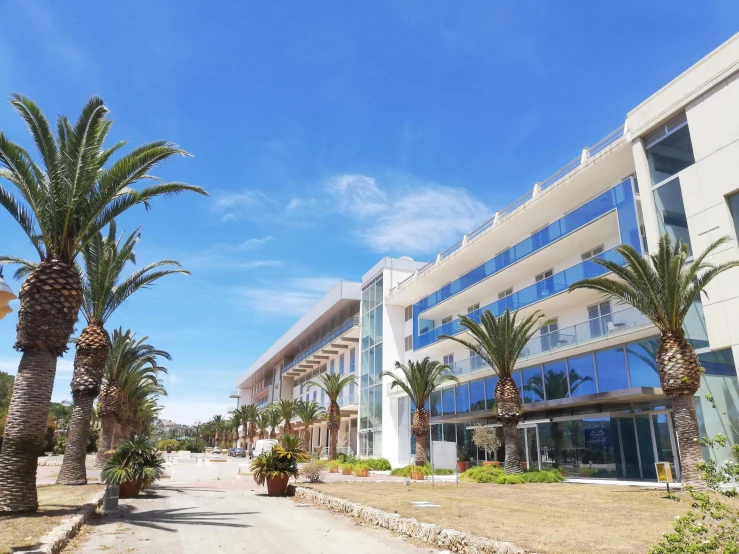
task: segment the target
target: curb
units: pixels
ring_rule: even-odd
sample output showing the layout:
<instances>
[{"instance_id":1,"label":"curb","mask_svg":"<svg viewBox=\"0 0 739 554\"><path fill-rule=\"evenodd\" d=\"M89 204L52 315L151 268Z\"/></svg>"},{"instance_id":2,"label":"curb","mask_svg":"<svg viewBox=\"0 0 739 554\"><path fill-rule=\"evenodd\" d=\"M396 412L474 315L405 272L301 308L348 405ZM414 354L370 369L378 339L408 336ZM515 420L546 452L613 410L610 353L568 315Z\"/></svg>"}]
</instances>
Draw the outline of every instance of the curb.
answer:
<instances>
[{"instance_id":1,"label":"curb","mask_svg":"<svg viewBox=\"0 0 739 554\"><path fill-rule=\"evenodd\" d=\"M360 520L368 524L387 529L409 538L422 541L438 549L461 554L532 554L531 552L508 542L498 541L481 537L452 529L444 529L434 524L422 523L413 518L402 518L397 514L384 511L334 497L330 497L314 490L303 487L297 487L295 491L295 498L308 503L324 507L331 511L343 514Z\"/></svg>"},{"instance_id":2,"label":"curb","mask_svg":"<svg viewBox=\"0 0 739 554\"><path fill-rule=\"evenodd\" d=\"M84 524L90 520L95 513L97 509L102 503L106 490L95 493L81 508L77 514L66 519L58 526L45 535L40 540L40 544L31 549L13 551L19 554L31 553L54 554L58 554L77 533Z\"/></svg>"}]
</instances>

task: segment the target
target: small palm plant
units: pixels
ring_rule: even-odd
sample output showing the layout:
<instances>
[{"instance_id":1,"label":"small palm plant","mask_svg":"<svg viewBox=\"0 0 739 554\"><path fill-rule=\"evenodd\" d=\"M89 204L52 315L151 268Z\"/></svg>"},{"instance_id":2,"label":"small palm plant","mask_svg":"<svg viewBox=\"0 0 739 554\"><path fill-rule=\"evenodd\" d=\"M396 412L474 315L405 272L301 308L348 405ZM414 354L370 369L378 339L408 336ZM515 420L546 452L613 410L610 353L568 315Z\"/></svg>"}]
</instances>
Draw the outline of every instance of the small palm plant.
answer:
<instances>
[{"instance_id":1,"label":"small palm plant","mask_svg":"<svg viewBox=\"0 0 739 554\"><path fill-rule=\"evenodd\" d=\"M270 432L269 439L276 439L277 435L277 430L280 425L283 421L282 414L277 410L271 407L266 410L268 417Z\"/></svg>"},{"instance_id":2,"label":"small palm plant","mask_svg":"<svg viewBox=\"0 0 739 554\"><path fill-rule=\"evenodd\" d=\"M521 465L517 445L517 425L520 419L521 405L520 392L513 378L514 366L526 344L541 328L544 315L538 310L517 322L518 312L511 312L507 309L498 319L488 310L482 313L480 324L464 315L460 315L460 324L475 340L471 341L457 337L442 335L440 339L447 338L461 344L478 355L487 363L496 369L498 376L498 382L495 389L495 395L497 410L497 418L503 425L505 448L505 474L521 473Z\"/></svg>"},{"instance_id":3,"label":"small palm plant","mask_svg":"<svg viewBox=\"0 0 739 554\"><path fill-rule=\"evenodd\" d=\"M404 391L415 405L411 429L416 441L415 462L417 466L424 466L426 461L426 440L430 432L430 421L429 414L426 409L426 404L434 390L446 382L459 383L458 379L451 373L451 369L448 365L425 358L419 362L409 361L406 366L397 361L394 368L402 373L403 378L392 372L383 372L382 375L392 379L391 388L399 387Z\"/></svg>"},{"instance_id":4,"label":"small palm plant","mask_svg":"<svg viewBox=\"0 0 739 554\"><path fill-rule=\"evenodd\" d=\"M292 426L291 421L296 413L296 401L291 399L281 399L272 403L272 409L278 412L284 422L284 434L292 434Z\"/></svg>"},{"instance_id":5,"label":"small palm plant","mask_svg":"<svg viewBox=\"0 0 739 554\"><path fill-rule=\"evenodd\" d=\"M282 437L280 443L274 445L271 451L254 459L251 465L254 479L258 486L262 486L266 481L269 496L281 496L285 494L286 487L290 477L297 478L299 472L298 463L306 461L310 458L307 452L300 448L301 440L299 436L288 434Z\"/></svg>"},{"instance_id":6,"label":"small palm plant","mask_svg":"<svg viewBox=\"0 0 739 554\"><path fill-rule=\"evenodd\" d=\"M101 480L107 484L116 485L123 485L127 483L135 483L145 490L163 475L164 467L164 459L157 454L155 444L146 436L136 435L122 442L118 447L110 459L105 465L101 473Z\"/></svg>"},{"instance_id":7,"label":"small palm plant","mask_svg":"<svg viewBox=\"0 0 739 554\"><path fill-rule=\"evenodd\" d=\"M703 461L698 432L698 427L693 397L699 388L702 368L694 348L686 338L683 329L686 316L709 283L720 274L739 265L739 261L732 261L716 265L708 261L708 257L729 241L729 237L720 238L689 262L690 253L687 245L678 240L673 244L667 233L660 238L657 252L644 258L633 248L625 244L615 249L624 259L625 265L598 258L590 260L609 270L618 280L607 277L585 279L573 284L569 290L586 289L596 290L632 306L641 312L660 330L661 338L655 358L663 392L671 398L682 471L681 476L683 483L698 488L705 488L696 465Z\"/></svg>"},{"instance_id":8,"label":"small palm plant","mask_svg":"<svg viewBox=\"0 0 739 554\"><path fill-rule=\"evenodd\" d=\"M328 460L332 460L336 459L337 455L338 435L340 427L340 419L341 415L339 406L337 400L346 386L356 384L356 380L354 376L343 376L337 373L325 373L319 376L319 382L312 382L308 383L308 389L316 386L325 392L330 401L328 411L328 427L330 435Z\"/></svg>"},{"instance_id":9,"label":"small palm plant","mask_svg":"<svg viewBox=\"0 0 739 554\"><path fill-rule=\"evenodd\" d=\"M307 450L312 450L312 445L310 445L310 426L316 421L326 415L326 410L316 402L311 400L312 401L298 401L296 409L296 414L305 428L302 430L304 445Z\"/></svg>"}]
</instances>

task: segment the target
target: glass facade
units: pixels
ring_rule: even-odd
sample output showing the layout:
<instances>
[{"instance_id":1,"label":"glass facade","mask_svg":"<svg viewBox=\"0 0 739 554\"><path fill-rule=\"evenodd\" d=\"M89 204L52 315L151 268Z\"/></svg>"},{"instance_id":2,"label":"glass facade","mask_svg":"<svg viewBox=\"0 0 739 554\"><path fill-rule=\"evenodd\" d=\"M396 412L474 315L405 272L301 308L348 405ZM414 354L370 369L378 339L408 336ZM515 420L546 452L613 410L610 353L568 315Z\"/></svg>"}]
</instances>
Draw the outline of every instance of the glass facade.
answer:
<instances>
[{"instance_id":1,"label":"glass facade","mask_svg":"<svg viewBox=\"0 0 739 554\"><path fill-rule=\"evenodd\" d=\"M433 322L418 317L429 308L497 273L512 264L615 209L618 217L622 244L628 244L641 251L640 235L633 195L632 180L628 179L571 212L561 219L545 227L519 243L511 247L420 301L413 306L414 348L418 349L436 341L439 334L452 334L458 332L458 322L452 321L434 329ZM604 270L591 262L584 263L545 279L535 285L506 297L482 309L489 309L498 316L508 307L516 309L566 289L571 283L586 277L601 275ZM621 258L612 251L604 254L608 258L621 263ZM477 319L482 310L476 310L468 315Z\"/></svg>"},{"instance_id":2,"label":"glass facade","mask_svg":"<svg viewBox=\"0 0 739 554\"><path fill-rule=\"evenodd\" d=\"M655 140L647 140L647 148L646 152L653 183L657 184L662 182L696 162L695 161L690 133L686 119L682 116L673 129L669 129L672 123L669 123L661 136Z\"/></svg>"},{"instance_id":3,"label":"glass facade","mask_svg":"<svg viewBox=\"0 0 739 554\"><path fill-rule=\"evenodd\" d=\"M687 220L679 178L676 178L654 189L654 198L661 234L667 233L674 242L679 240L690 247L690 240Z\"/></svg>"},{"instance_id":4,"label":"glass facade","mask_svg":"<svg viewBox=\"0 0 739 554\"><path fill-rule=\"evenodd\" d=\"M383 281L381 277L363 288L361 303L361 330L360 349L361 353L360 374L359 442L359 452L361 456L381 456L382 424L382 387L381 383L382 363L383 319Z\"/></svg>"}]
</instances>

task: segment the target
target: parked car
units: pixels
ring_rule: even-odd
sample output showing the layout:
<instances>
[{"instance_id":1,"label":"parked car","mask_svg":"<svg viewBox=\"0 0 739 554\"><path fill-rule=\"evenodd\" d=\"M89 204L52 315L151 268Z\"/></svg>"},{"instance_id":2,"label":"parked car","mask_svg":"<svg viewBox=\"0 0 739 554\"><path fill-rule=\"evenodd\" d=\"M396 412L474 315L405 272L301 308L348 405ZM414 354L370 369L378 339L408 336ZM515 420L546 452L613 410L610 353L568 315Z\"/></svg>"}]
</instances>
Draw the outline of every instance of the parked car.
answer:
<instances>
[{"instance_id":1,"label":"parked car","mask_svg":"<svg viewBox=\"0 0 739 554\"><path fill-rule=\"evenodd\" d=\"M227 455L230 457L230 456L234 456L234 453L236 449L236 448L231 447L233 448L229 448L228 451Z\"/></svg>"},{"instance_id":2,"label":"parked car","mask_svg":"<svg viewBox=\"0 0 739 554\"><path fill-rule=\"evenodd\" d=\"M212 453L215 454L220 454L221 452L221 451L220 447L217 446L213 448Z\"/></svg>"},{"instance_id":3,"label":"parked car","mask_svg":"<svg viewBox=\"0 0 739 554\"><path fill-rule=\"evenodd\" d=\"M278 441L274 439L264 439L260 440L257 440L254 449L253 453L253 457L257 457L268 453L272 450L273 446L277 444Z\"/></svg>"},{"instance_id":4,"label":"parked car","mask_svg":"<svg viewBox=\"0 0 739 554\"><path fill-rule=\"evenodd\" d=\"M237 448L233 450L235 451L234 452L233 456L236 457L246 457L246 450L243 448Z\"/></svg>"}]
</instances>

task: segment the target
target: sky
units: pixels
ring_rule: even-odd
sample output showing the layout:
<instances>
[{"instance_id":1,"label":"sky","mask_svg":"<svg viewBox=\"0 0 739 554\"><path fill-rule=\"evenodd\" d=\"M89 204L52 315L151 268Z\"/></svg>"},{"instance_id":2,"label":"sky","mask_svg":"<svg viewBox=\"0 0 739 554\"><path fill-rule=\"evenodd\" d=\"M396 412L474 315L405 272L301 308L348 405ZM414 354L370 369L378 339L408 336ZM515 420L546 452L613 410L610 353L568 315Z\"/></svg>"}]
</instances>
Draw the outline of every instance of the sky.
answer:
<instances>
[{"instance_id":1,"label":"sky","mask_svg":"<svg viewBox=\"0 0 739 554\"><path fill-rule=\"evenodd\" d=\"M185 423L208 419L234 406L235 379L339 279L357 280L385 254L429 260L603 137L624 123L626 113L739 30L739 4L730 0L698 2L673 0L603 2L382 0L287 2L194 1L48 2L0 0L0 97L19 92L33 98L51 119L62 113L75 120L88 96L103 97L114 121L109 141L129 140L128 148L160 138L176 142L194 157L173 159L155 173L158 177L201 185L211 193L207 199L193 194L153 201L152 210L133 209L118 220L119 230L143 229L137 252L139 265L166 258L178 259L193 276L171 276L131 298L109 321L109 330L122 325L172 354L162 417ZM0 253L32 258L34 252L16 222L0 210ZM0 321L0 370L15 373L20 355L13 350L16 312ZM30 150L34 147L22 122L7 102L0 102L0 131ZM60 360L52 399L68 399L73 356L72 350ZM20 285L6 271L6 279L16 292Z\"/></svg>"}]
</instances>

